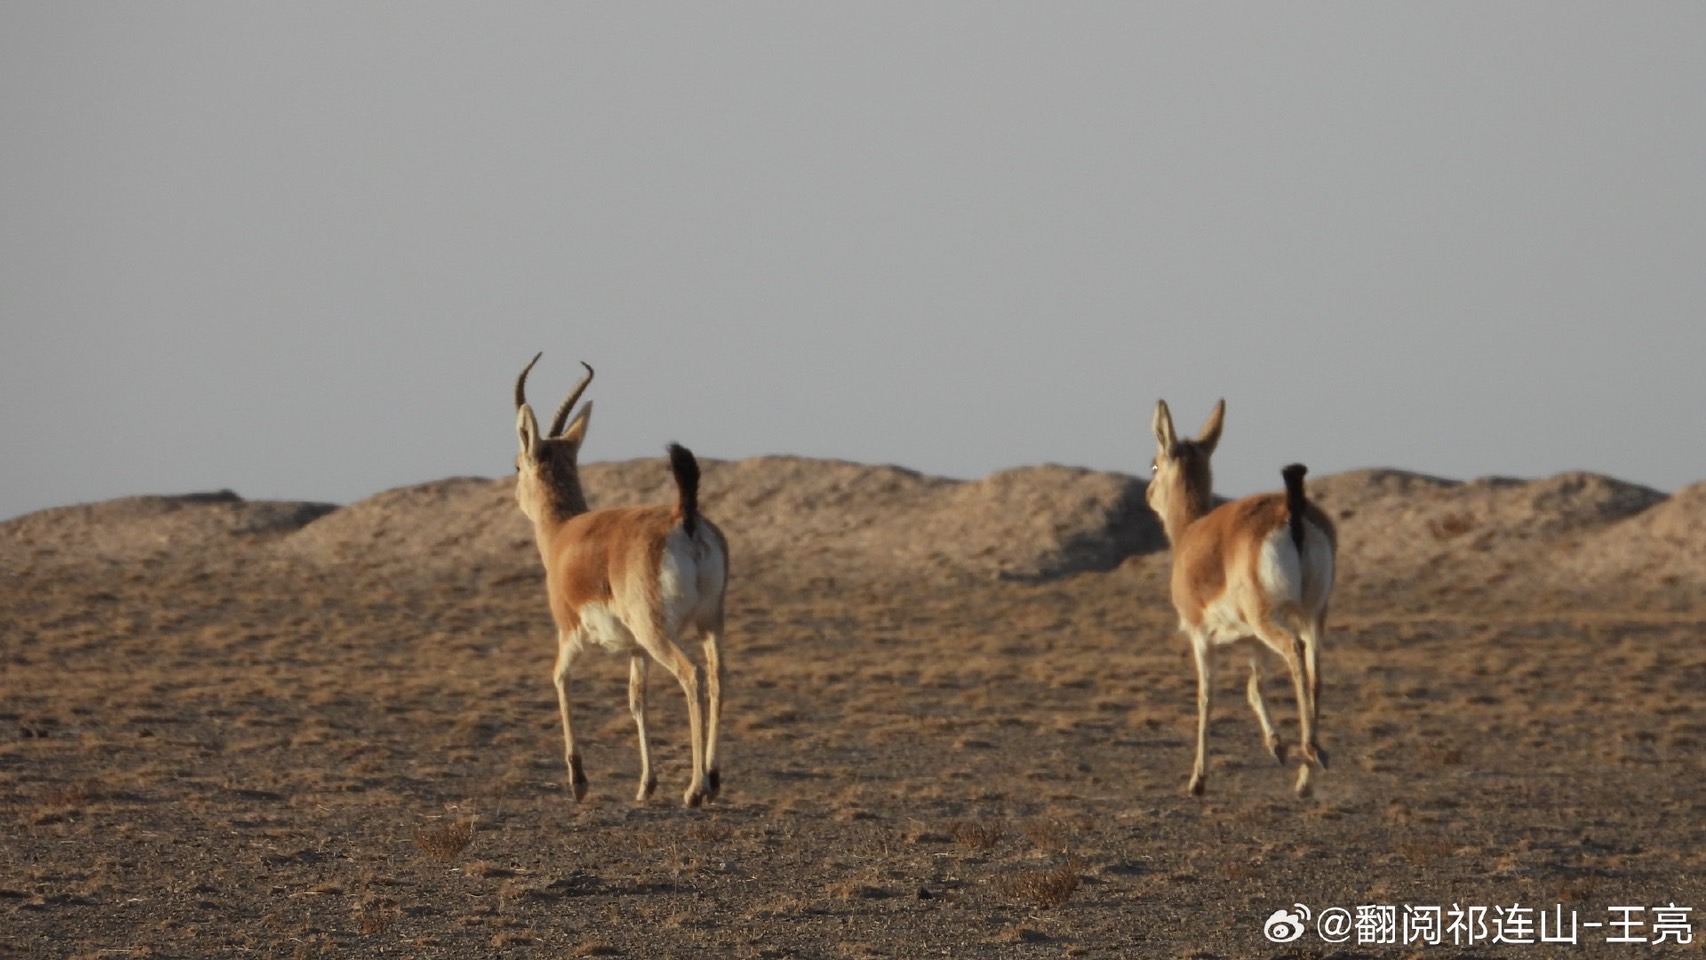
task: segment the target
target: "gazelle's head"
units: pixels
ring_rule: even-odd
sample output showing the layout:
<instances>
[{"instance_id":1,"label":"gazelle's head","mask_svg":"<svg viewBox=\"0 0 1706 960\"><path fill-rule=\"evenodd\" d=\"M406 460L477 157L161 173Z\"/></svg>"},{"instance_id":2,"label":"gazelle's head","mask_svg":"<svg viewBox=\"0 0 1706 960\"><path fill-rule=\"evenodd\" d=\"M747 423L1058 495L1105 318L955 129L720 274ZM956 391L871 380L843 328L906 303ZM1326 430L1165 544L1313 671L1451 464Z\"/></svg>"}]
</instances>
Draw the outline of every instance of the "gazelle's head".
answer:
<instances>
[{"instance_id":1,"label":"gazelle's head","mask_svg":"<svg viewBox=\"0 0 1706 960\"><path fill-rule=\"evenodd\" d=\"M593 377L593 369L583 362L587 372L556 411L547 433L541 434L533 411L525 398L525 380L541 352L523 369L515 384L519 450L516 460L516 497L521 510L534 522L563 519L587 511L587 505L579 482L577 460L580 447L585 437L592 407L590 400L570 422L570 413Z\"/></svg>"},{"instance_id":2,"label":"gazelle's head","mask_svg":"<svg viewBox=\"0 0 1706 960\"><path fill-rule=\"evenodd\" d=\"M1151 425L1157 442L1157 450L1152 466L1152 476L1146 491L1147 502L1162 520L1170 537L1185 524L1207 513L1212 501L1212 476L1210 461L1221 434L1226 403L1221 399L1195 439L1181 439L1176 435L1169 409L1164 401L1158 401Z\"/></svg>"}]
</instances>

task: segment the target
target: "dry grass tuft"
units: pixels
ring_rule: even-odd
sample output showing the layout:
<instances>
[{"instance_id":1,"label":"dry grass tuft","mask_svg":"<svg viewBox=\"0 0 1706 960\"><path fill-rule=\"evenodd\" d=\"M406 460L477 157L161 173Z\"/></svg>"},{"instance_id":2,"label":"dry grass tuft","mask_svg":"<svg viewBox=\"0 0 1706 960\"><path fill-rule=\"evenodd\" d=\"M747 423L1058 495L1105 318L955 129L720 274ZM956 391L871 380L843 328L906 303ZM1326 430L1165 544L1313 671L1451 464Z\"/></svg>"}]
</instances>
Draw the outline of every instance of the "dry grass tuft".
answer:
<instances>
[{"instance_id":1,"label":"dry grass tuft","mask_svg":"<svg viewBox=\"0 0 1706 960\"><path fill-rule=\"evenodd\" d=\"M40 802L46 807L65 809L80 809L86 806L100 795L100 783L92 778L71 783L55 785L45 790L39 798Z\"/></svg>"},{"instance_id":2,"label":"dry grass tuft","mask_svg":"<svg viewBox=\"0 0 1706 960\"><path fill-rule=\"evenodd\" d=\"M401 910L397 903L385 898L364 897L352 907L352 917L360 934L364 936L377 936L390 933L401 915Z\"/></svg>"},{"instance_id":3,"label":"dry grass tuft","mask_svg":"<svg viewBox=\"0 0 1706 960\"><path fill-rule=\"evenodd\" d=\"M1430 867L1449 859L1455 848L1449 843L1437 837L1417 835L1408 835L1395 844L1394 850L1407 861L1417 867Z\"/></svg>"},{"instance_id":4,"label":"dry grass tuft","mask_svg":"<svg viewBox=\"0 0 1706 960\"><path fill-rule=\"evenodd\" d=\"M710 843L727 841L733 836L734 830L728 825L720 821L708 820L693 823L687 830L688 836L697 841Z\"/></svg>"},{"instance_id":5,"label":"dry grass tuft","mask_svg":"<svg viewBox=\"0 0 1706 960\"><path fill-rule=\"evenodd\" d=\"M1058 907L1064 904L1081 885L1081 863L1074 857L1054 867L1026 869L1000 875L992 881L995 890L1004 897L1015 902L1028 903L1044 908Z\"/></svg>"},{"instance_id":6,"label":"dry grass tuft","mask_svg":"<svg viewBox=\"0 0 1706 960\"><path fill-rule=\"evenodd\" d=\"M1477 525L1473 517L1458 511L1428 520L1428 530L1438 542L1446 542L1462 536L1474 530Z\"/></svg>"},{"instance_id":7,"label":"dry grass tuft","mask_svg":"<svg viewBox=\"0 0 1706 960\"><path fill-rule=\"evenodd\" d=\"M473 836L474 822L471 818L452 822L419 827L415 830L413 835L416 846L434 860L445 862L455 858L469 846Z\"/></svg>"},{"instance_id":8,"label":"dry grass tuft","mask_svg":"<svg viewBox=\"0 0 1706 960\"><path fill-rule=\"evenodd\" d=\"M992 848L1004 838L1005 832L998 826L990 824L955 821L948 825L947 834L953 842L963 847L976 850L987 850Z\"/></svg>"},{"instance_id":9,"label":"dry grass tuft","mask_svg":"<svg viewBox=\"0 0 1706 960\"><path fill-rule=\"evenodd\" d=\"M1067 836L1064 827L1056 821L1034 820L1025 824L1024 833L1027 838L1037 849L1048 852L1064 852L1067 848Z\"/></svg>"}]
</instances>

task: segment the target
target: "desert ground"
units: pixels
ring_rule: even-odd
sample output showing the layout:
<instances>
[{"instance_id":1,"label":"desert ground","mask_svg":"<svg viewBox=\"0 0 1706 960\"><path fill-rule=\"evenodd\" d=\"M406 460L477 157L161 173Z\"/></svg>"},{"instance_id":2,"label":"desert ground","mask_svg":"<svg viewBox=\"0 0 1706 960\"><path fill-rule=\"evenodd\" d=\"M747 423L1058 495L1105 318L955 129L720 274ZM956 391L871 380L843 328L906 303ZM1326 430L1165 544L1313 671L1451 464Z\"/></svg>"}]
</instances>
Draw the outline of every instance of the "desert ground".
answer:
<instances>
[{"instance_id":1,"label":"desert ground","mask_svg":"<svg viewBox=\"0 0 1706 960\"><path fill-rule=\"evenodd\" d=\"M1186 794L1195 730L1195 675L1166 596L1167 547L1133 477L1043 465L961 483L890 467L766 457L706 464L702 504L732 542L722 793L708 808L684 808L686 725L680 688L654 668L650 700L658 794L635 803L638 764L621 657L585 656L572 683L591 793L578 804L568 794L550 668L555 651L536 550L507 480L451 479L390 491L348 506L248 501L230 493L128 499L45 511L0 523L0 957L1640 957L1706 954L1706 483L1666 494L1593 474L1460 483L1386 470L1311 478L1310 493L1340 526L1339 580L1325 653L1321 740L1333 761L1305 800L1261 744L1243 693L1243 662L1224 663L1214 706L1207 794ZM662 459L586 467L594 506L672 498ZM1374 921L1426 905L1480 919L1467 935L1410 943ZM1576 943L1520 943L1528 909L1580 923ZM1275 660L1265 688L1284 737L1297 736L1289 682ZM1271 943L1264 922L1301 903L1312 917L1299 940ZM1369 924L1334 942L1317 923L1326 910L1364 908Z\"/></svg>"}]
</instances>

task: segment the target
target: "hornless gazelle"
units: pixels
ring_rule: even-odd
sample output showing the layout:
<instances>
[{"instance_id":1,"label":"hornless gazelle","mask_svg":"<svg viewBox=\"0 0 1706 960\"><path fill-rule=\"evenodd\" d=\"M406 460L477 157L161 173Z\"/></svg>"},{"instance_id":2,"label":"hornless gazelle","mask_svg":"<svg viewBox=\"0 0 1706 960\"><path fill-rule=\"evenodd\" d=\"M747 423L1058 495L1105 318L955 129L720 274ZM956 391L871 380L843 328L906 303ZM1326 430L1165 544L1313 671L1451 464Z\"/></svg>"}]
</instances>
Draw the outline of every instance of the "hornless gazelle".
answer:
<instances>
[{"instance_id":1,"label":"hornless gazelle","mask_svg":"<svg viewBox=\"0 0 1706 960\"><path fill-rule=\"evenodd\" d=\"M675 506L633 506L589 511L578 474L577 456L587 430L592 406L590 400L565 428L571 411L594 375L591 366L557 411L547 434L542 435L524 392L526 377L538 359L537 355L520 374L515 386L518 439L516 498L531 522L545 570L549 603L558 634L558 651L553 674L560 710L571 791L579 801L588 787L571 727L568 686L570 668L578 653L593 644L630 656L629 704L636 725L642 771L636 801L645 801L656 787L647 737L645 701L648 654L673 675L685 691L691 739L692 774L683 799L691 807L716 797L720 787L717 753L723 671L720 649L728 559L725 537L697 508L698 465L691 451L672 443L668 449L679 498ZM684 640L695 633L703 640L704 669L682 650Z\"/></svg>"},{"instance_id":2,"label":"hornless gazelle","mask_svg":"<svg viewBox=\"0 0 1706 960\"><path fill-rule=\"evenodd\" d=\"M1316 741L1320 689L1319 654L1334 577L1336 534L1330 519L1304 496L1304 466L1295 464L1283 469L1286 492L1253 495L1212 509L1211 459L1222 430L1225 405L1221 400L1195 440L1177 438L1167 404L1157 403L1152 426L1158 446L1146 497L1160 518L1173 550L1171 595L1183 631L1189 635L1198 678L1196 759L1188 788L1193 795L1204 791L1208 718L1213 682L1213 647L1241 647L1249 658L1248 700L1258 719L1267 749L1283 764L1286 751L1276 735L1261 693L1261 645L1284 659L1295 685L1303 760L1295 786L1298 796L1309 796L1311 768L1327 766L1327 754Z\"/></svg>"}]
</instances>

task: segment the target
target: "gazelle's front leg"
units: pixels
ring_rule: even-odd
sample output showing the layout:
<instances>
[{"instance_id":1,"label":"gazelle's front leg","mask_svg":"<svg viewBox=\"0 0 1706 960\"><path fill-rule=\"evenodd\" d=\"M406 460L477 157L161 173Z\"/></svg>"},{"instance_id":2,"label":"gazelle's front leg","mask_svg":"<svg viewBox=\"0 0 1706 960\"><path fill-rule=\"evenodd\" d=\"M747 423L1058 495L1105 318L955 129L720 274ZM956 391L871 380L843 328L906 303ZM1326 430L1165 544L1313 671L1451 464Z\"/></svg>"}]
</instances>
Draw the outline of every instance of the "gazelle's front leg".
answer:
<instances>
[{"instance_id":1,"label":"gazelle's front leg","mask_svg":"<svg viewBox=\"0 0 1706 960\"><path fill-rule=\"evenodd\" d=\"M1204 792L1206 775L1206 749L1210 706L1212 697L1213 667L1208 635L1200 631L1192 631L1190 639L1198 678L1198 691L1197 695L1198 715L1196 755L1188 790L1193 795L1200 795Z\"/></svg>"},{"instance_id":2,"label":"gazelle's front leg","mask_svg":"<svg viewBox=\"0 0 1706 960\"><path fill-rule=\"evenodd\" d=\"M640 780L635 802L645 802L656 788L656 780L651 761L646 720L646 681L648 665L647 655L637 651L630 656L629 702L631 713L635 722L641 766Z\"/></svg>"},{"instance_id":3,"label":"gazelle's front leg","mask_svg":"<svg viewBox=\"0 0 1706 960\"><path fill-rule=\"evenodd\" d=\"M569 670L579 646L569 631L559 630L557 658L553 670L553 682L557 695L565 744L565 758L568 770L569 784L573 798L578 802L586 795L588 782L583 770L581 758L576 747L572 729L567 688Z\"/></svg>"}]
</instances>

